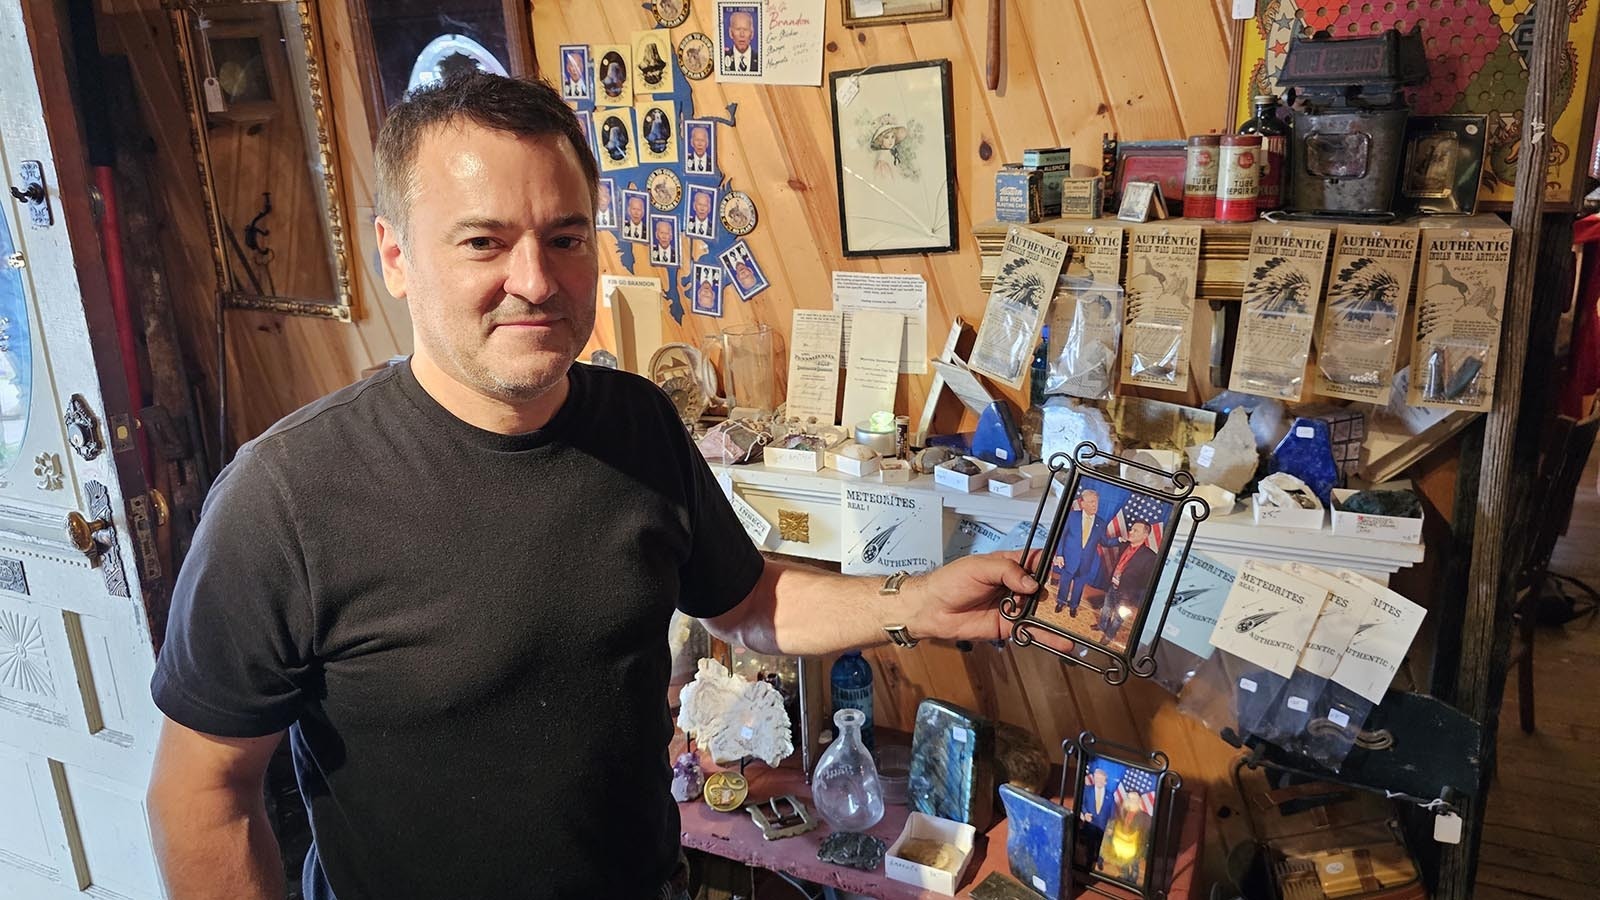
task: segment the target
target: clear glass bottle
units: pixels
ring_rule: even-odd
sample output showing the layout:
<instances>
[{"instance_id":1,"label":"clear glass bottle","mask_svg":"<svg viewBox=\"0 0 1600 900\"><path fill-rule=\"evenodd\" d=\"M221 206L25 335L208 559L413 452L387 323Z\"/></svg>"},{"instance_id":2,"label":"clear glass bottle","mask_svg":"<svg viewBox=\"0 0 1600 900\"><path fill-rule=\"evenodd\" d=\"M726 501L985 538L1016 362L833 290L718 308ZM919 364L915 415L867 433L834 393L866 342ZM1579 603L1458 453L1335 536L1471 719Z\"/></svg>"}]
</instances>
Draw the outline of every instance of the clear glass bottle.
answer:
<instances>
[{"instance_id":1,"label":"clear glass bottle","mask_svg":"<svg viewBox=\"0 0 1600 900\"><path fill-rule=\"evenodd\" d=\"M860 729L865 717L860 710L845 708L837 711L834 716L838 734L817 763L812 780L813 801L818 813L836 832L863 832L879 822L884 814L883 791L872 756L862 742Z\"/></svg>"}]
</instances>

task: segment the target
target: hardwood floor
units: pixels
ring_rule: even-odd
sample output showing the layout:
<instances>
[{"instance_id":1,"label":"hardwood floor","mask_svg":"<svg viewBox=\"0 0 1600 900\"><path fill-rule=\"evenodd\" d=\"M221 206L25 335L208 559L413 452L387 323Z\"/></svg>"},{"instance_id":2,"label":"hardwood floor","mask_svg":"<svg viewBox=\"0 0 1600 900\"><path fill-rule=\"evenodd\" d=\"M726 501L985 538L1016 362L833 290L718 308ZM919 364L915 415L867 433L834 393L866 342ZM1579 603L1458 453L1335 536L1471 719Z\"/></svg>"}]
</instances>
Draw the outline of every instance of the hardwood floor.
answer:
<instances>
[{"instance_id":1,"label":"hardwood floor","mask_svg":"<svg viewBox=\"0 0 1600 900\"><path fill-rule=\"evenodd\" d=\"M1500 719L1498 775L1488 800L1478 876L1477 897L1487 900L1538 898L1573 900L1600 896L1600 626L1592 614L1560 628L1539 628L1535 641L1534 669L1536 732L1526 735L1519 727L1515 668L1508 680ZM1600 451L1597 446L1579 486L1571 526L1556 548L1550 571L1568 575L1600 588L1600 495L1597 491Z\"/></svg>"}]
</instances>

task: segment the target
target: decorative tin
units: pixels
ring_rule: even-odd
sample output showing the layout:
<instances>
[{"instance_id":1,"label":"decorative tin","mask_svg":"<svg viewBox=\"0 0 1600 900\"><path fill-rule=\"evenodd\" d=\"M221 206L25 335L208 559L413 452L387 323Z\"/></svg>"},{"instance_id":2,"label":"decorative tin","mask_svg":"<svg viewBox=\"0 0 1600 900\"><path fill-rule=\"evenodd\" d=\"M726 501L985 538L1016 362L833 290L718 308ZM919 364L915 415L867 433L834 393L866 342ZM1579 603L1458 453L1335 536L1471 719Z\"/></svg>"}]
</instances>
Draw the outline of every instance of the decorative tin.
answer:
<instances>
[{"instance_id":1,"label":"decorative tin","mask_svg":"<svg viewBox=\"0 0 1600 900\"><path fill-rule=\"evenodd\" d=\"M1230 135L1219 138L1221 154L1218 173L1215 216L1219 221L1240 222L1253 221L1256 217L1256 203L1260 165L1261 139L1260 135Z\"/></svg>"},{"instance_id":2,"label":"decorative tin","mask_svg":"<svg viewBox=\"0 0 1600 900\"><path fill-rule=\"evenodd\" d=\"M1042 178L1039 172L1020 167L1014 168L1006 167L995 174L995 211L996 219L1003 222L1030 223L1038 222L1042 217Z\"/></svg>"},{"instance_id":3,"label":"decorative tin","mask_svg":"<svg viewBox=\"0 0 1600 900\"><path fill-rule=\"evenodd\" d=\"M1216 217L1217 188L1220 153L1220 136L1212 134L1191 136L1188 141L1187 150L1182 215L1187 218L1212 218Z\"/></svg>"}]
</instances>

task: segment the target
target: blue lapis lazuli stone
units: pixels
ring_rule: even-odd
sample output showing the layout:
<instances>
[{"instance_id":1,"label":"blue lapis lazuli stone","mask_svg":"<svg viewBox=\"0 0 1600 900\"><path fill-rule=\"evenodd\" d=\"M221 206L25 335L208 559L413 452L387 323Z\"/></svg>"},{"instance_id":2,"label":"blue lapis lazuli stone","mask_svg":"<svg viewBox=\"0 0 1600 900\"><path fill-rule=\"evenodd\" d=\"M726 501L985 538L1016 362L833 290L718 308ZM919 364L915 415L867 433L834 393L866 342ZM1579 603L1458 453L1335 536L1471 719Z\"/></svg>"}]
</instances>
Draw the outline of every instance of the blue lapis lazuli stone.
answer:
<instances>
[{"instance_id":1,"label":"blue lapis lazuli stone","mask_svg":"<svg viewBox=\"0 0 1600 900\"><path fill-rule=\"evenodd\" d=\"M1008 818L1007 855L1011 874L1022 883L1032 888L1049 900L1062 900L1066 884L1065 867L1070 859L1067 853L1067 821L1070 811L1041 797L1007 783L1000 786L999 791Z\"/></svg>"},{"instance_id":2,"label":"blue lapis lazuli stone","mask_svg":"<svg viewBox=\"0 0 1600 900\"><path fill-rule=\"evenodd\" d=\"M1327 508L1331 502L1331 490L1338 484L1339 472L1333 453L1328 422L1310 418L1297 418L1287 434L1273 450L1270 465L1271 472L1284 472L1303 480Z\"/></svg>"}]
</instances>

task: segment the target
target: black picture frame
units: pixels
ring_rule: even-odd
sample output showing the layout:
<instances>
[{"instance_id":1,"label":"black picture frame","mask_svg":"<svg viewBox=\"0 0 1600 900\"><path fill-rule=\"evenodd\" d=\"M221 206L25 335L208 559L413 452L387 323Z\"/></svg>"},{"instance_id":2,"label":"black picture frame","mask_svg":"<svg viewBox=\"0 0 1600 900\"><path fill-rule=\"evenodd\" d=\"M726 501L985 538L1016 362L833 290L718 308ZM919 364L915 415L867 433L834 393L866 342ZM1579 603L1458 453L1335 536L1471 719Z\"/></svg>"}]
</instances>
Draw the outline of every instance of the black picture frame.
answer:
<instances>
[{"instance_id":1,"label":"black picture frame","mask_svg":"<svg viewBox=\"0 0 1600 900\"><path fill-rule=\"evenodd\" d=\"M1209 516L1209 506L1192 492L1196 482L1188 472L1170 472L1103 452L1086 441L1069 454L1056 453L1049 461L1051 485L1041 499L1032 524L1035 531L1052 501L1056 504L1043 553L1031 573L1041 586L1033 595L1009 595L1001 602L1001 615L1013 624L1011 640L1019 646L1034 646L1101 674L1110 685L1121 685L1131 675L1147 678L1156 674L1155 656L1178 579L1168 579L1165 597L1157 597L1170 552L1176 547L1180 552L1174 572L1180 572L1187 560L1197 525ZM1118 467L1133 468L1165 483L1160 487L1121 477ZM1070 653L1038 641L1037 629L1074 643ZM1088 516L1071 523L1073 508L1094 491L1097 509L1080 508ZM1159 604L1159 615L1150 644L1140 645L1148 620ZM1097 616L1078 617L1086 598L1101 601ZM1026 567L1032 543L1022 549L1019 561ZM1098 507L1101 494L1109 498L1103 514ZM1053 483L1064 480L1064 490L1057 496ZM1145 535L1138 534L1137 521L1147 522ZM1151 556L1140 557L1140 548L1151 548ZM1120 552L1108 558L1104 549L1115 549ZM1092 588L1099 598L1087 595Z\"/></svg>"},{"instance_id":2,"label":"black picture frame","mask_svg":"<svg viewBox=\"0 0 1600 900\"><path fill-rule=\"evenodd\" d=\"M952 252L958 249L957 187L950 60L942 59L831 72L830 89L842 251L847 258Z\"/></svg>"},{"instance_id":3,"label":"black picture frame","mask_svg":"<svg viewBox=\"0 0 1600 900\"><path fill-rule=\"evenodd\" d=\"M1063 896L1077 896L1077 887L1118 900L1125 900L1128 892L1152 900L1165 899L1173 868L1174 817L1183 777L1171 770L1168 757L1161 751L1145 751L1098 738L1088 730L1063 742L1061 797L1064 804L1070 796L1073 813L1067 821L1067 851L1072 857L1067 867ZM1112 793L1124 793L1124 798L1113 800L1113 811L1102 819L1110 826L1129 809L1133 833L1142 837L1144 846L1134 854L1138 865L1130 878L1126 864L1118 873L1104 870L1101 855L1105 842L1105 829L1095 824L1105 811L1092 809L1093 772L1099 762L1107 772L1117 771L1115 787L1108 773L1106 785ZM1139 791L1121 791L1129 780L1137 780ZM1140 835L1137 819L1144 814L1148 831ZM1151 803L1147 813L1127 801ZM1114 885L1118 890L1108 890L1104 885Z\"/></svg>"}]
</instances>

